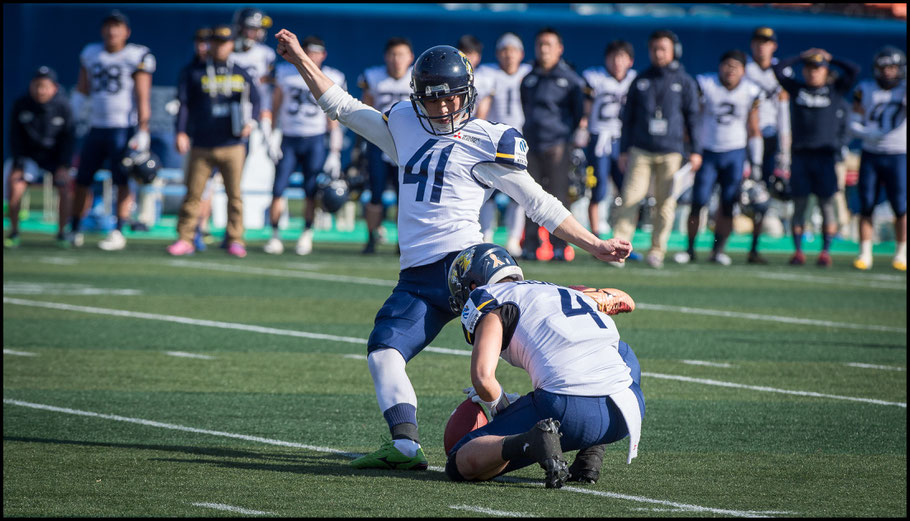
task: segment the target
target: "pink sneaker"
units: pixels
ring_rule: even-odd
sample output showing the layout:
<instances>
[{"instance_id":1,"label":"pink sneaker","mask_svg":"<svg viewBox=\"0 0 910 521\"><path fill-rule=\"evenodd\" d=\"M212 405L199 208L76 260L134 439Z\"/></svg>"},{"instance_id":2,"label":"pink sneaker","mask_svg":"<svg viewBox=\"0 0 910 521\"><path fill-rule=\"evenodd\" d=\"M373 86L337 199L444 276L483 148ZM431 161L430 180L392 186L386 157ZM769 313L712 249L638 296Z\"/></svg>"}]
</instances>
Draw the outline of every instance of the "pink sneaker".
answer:
<instances>
[{"instance_id":1,"label":"pink sneaker","mask_svg":"<svg viewBox=\"0 0 910 521\"><path fill-rule=\"evenodd\" d=\"M245 247L241 244L237 242L232 242L229 246L227 250L227 254L240 258L244 258L247 254Z\"/></svg>"},{"instance_id":2,"label":"pink sneaker","mask_svg":"<svg viewBox=\"0 0 910 521\"><path fill-rule=\"evenodd\" d=\"M190 242L183 240L178 240L167 248L168 253L173 256L181 256L193 254L195 250L194 246Z\"/></svg>"}]
</instances>

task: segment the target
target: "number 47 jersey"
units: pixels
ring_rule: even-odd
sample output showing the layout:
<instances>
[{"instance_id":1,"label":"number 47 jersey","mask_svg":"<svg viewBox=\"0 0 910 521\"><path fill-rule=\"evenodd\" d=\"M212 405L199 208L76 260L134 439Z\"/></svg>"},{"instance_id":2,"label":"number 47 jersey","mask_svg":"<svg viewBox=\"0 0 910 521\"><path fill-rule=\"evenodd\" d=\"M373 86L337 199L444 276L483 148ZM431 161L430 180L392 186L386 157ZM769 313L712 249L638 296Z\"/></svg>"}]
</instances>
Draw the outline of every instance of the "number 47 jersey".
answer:
<instances>
[{"instance_id":1,"label":"number 47 jersey","mask_svg":"<svg viewBox=\"0 0 910 521\"><path fill-rule=\"evenodd\" d=\"M596 302L579 291L546 282L528 280L492 284L476 288L471 294L463 309L461 318L466 340L473 345L476 326L486 314L499 309L504 331L501 358L511 365L521 368L529 373L534 388L554 393L581 396L606 396L627 388L632 383L631 370L618 352L620 336L611 317L597 310Z\"/></svg>"},{"instance_id":2,"label":"number 47 jersey","mask_svg":"<svg viewBox=\"0 0 910 521\"><path fill-rule=\"evenodd\" d=\"M398 102L385 116L399 156L395 159L399 166L398 231L402 269L434 262L447 254L483 242L478 216L481 206L492 195L492 188L482 184L471 174L477 164L495 162L523 169L527 166L527 144L518 131L507 125L474 119L454 134L434 135L422 129L410 102Z\"/></svg>"}]
</instances>

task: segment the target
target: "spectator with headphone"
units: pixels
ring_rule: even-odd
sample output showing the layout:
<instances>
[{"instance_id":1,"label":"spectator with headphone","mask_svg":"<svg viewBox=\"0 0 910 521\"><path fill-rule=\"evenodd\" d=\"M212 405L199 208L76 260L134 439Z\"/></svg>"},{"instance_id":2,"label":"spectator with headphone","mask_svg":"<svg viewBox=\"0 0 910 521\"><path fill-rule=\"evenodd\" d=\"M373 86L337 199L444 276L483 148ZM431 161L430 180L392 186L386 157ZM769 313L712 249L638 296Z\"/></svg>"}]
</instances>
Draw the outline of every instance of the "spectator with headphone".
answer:
<instances>
[{"instance_id":1,"label":"spectator with headphone","mask_svg":"<svg viewBox=\"0 0 910 521\"><path fill-rule=\"evenodd\" d=\"M622 120L619 167L625 174L621 195L623 203L617 210L614 237L631 240L636 228L638 216L638 206L648 194L652 173L656 183L653 192L656 202L651 247L645 259L647 265L661 269L675 215L676 201L672 196L675 174L683 164L685 135L689 138L688 162L693 173L700 168L702 161L699 129L699 100L697 84L679 62L682 52L682 46L677 36L670 30L657 30L649 36L648 47L651 66L636 78L628 93ZM610 263L620 268L622 263Z\"/></svg>"}]
</instances>

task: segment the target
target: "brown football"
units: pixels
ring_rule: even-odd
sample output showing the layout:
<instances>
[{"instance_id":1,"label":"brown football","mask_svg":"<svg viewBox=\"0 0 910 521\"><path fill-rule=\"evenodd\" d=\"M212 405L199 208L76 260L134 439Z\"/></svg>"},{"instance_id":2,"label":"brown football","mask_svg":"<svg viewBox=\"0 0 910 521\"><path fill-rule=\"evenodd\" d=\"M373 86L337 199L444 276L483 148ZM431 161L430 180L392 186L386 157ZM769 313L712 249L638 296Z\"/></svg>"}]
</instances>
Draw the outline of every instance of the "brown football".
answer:
<instances>
[{"instance_id":1,"label":"brown football","mask_svg":"<svg viewBox=\"0 0 910 521\"><path fill-rule=\"evenodd\" d=\"M481 406L471 401L471 399L465 399L451 414L447 422L444 433L444 447L447 455L456 443L463 437L470 432L487 424L488 420L486 414Z\"/></svg>"}]
</instances>

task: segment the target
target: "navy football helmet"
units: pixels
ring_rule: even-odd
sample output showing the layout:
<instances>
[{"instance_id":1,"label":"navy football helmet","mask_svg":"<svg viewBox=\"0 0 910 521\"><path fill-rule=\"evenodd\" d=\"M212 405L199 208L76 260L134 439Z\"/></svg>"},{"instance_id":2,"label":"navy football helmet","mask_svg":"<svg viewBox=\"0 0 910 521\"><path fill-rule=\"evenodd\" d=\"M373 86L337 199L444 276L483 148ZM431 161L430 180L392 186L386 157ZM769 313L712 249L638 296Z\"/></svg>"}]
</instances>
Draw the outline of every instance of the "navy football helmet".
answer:
<instances>
[{"instance_id":1,"label":"navy football helmet","mask_svg":"<svg viewBox=\"0 0 910 521\"><path fill-rule=\"evenodd\" d=\"M875 78L880 87L887 89L891 89L897 86L902 80L906 78L906 69L907 61L905 53L893 46L888 45L879 50L874 57L873 66ZM898 74L896 78L884 78L884 68L890 65L894 65L898 66Z\"/></svg>"},{"instance_id":2,"label":"navy football helmet","mask_svg":"<svg viewBox=\"0 0 910 521\"><path fill-rule=\"evenodd\" d=\"M763 182L750 179L745 179L742 183L740 195L740 206L742 213L748 217L753 218L759 215L763 215L768 209L770 205L770 195L766 187Z\"/></svg>"},{"instance_id":3,"label":"navy football helmet","mask_svg":"<svg viewBox=\"0 0 910 521\"><path fill-rule=\"evenodd\" d=\"M434 135L445 135L452 134L464 127L468 122L475 106L477 92L474 86L474 71L466 55L457 49L446 44L432 47L421 54L416 60L412 69L411 88L412 92L410 96L413 108L423 128ZM429 116L423 101L440 99L455 95L462 95L461 107L453 113L441 116Z\"/></svg>"},{"instance_id":4,"label":"navy football helmet","mask_svg":"<svg viewBox=\"0 0 910 521\"><path fill-rule=\"evenodd\" d=\"M776 170L770 177L767 182L767 186L772 197L781 201L790 201L792 197L789 179L779 175Z\"/></svg>"},{"instance_id":5,"label":"navy football helmet","mask_svg":"<svg viewBox=\"0 0 910 521\"><path fill-rule=\"evenodd\" d=\"M334 213L340 209L350 198L350 190L347 181L341 178L334 179L324 173L320 173L317 177L316 181L317 185L316 200L321 204L323 209L329 213Z\"/></svg>"},{"instance_id":6,"label":"navy football helmet","mask_svg":"<svg viewBox=\"0 0 910 521\"><path fill-rule=\"evenodd\" d=\"M157 155L150 151L131 150L123 157L121 162L127 174L131 176L139 182L143 184L149 184L156 178L157 174L161 167L161 162Z\"/></svg>"},{"instance_id":7,"label":"navy football helmet","mask_svg":"<svg viewBox=\"0 0 910 521\"><path fill-rule=\"evenodd\" d=\"M244 49L248 49L256 42L264 42L267 31L272 25L272 19L261 10L256 8L244 8L234 12L233 23L234 29L237 36L237 45ZM243 31L248 28L254 28L259 30L255 39L249 39Z\"/></svg>"},{"instance_id":8,"label":"navy football helmet","mask_svg":"<svg viewBox=\"0 0 910 521\"><path fill-rule=\"evenodd\" d=\"M472 290L472 282L477 287L498 282L506 277L512 276L524 281L523 272L514 259L503 246L490 243L482 243L467 248L460 252L453 262L448 273L448 285L450 293L449 302L452 313L460 314Z\"/></svg>"}]
</instances>

